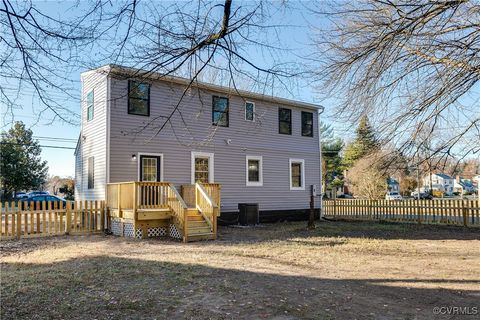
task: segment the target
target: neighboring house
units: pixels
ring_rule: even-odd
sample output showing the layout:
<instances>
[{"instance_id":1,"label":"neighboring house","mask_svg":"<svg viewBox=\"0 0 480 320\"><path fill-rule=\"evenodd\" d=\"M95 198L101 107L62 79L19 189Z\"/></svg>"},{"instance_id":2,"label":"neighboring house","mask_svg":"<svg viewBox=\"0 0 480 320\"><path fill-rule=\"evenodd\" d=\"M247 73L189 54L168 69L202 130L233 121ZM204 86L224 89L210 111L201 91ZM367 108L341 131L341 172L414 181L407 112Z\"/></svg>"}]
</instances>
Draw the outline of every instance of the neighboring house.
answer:
<instances>
[{"instance_id":1,"label":"neighboring house","mask_svg":"<svg viewBox=\"0 0 480 320\"><path fill-rule=\"evenodd\" d=\"M401 193L400 192L400 187L399 183L395 178L391 177L390 177L388 178L387 179L387 185L388 191L393 192Z\"/></svg>"},{"instance_id":2,"label":"neighboring house","mask_svg":"<svg viewBox=\"0 0 480 320\"><path fill-rule=\"evenodd\" d=\"M318 117L323 108L317 105L241 91L210 84L194 82L193 87L185 91L190 80L182 78L152 74L139 77L146 72L113 65L109 65L81 74L82 89L81 132L75 153L76 161L75 191L77 200L94 200L105 199L106 183L133 181L163 181L173 183L179 191L181 185L192 184L198 181L221 184L221 214L237 212L239 203L258 203L261 213L271 211L298 214L306 212L309 207L311 185L321 186L321 163L319 145Z\"/></svg>"},{"instance_id":3,"label":"neighboring house","mask_svg":"<svg viewBox=\"0 0 480 320\"><path fill-rule=\"evenodd\" d=\"M473 185L476 189L477 191L480 187L480 175L473 176L471 180Z\"/></svg>"},{"instance_id":4,"label":"neighboring house","mask_svg":"<svg viewBox=\"0 0 480 320\"><path fill-rule=\"evenodd\" d=\"M463 179L459 176L456 176L454 184L454 192L461 193L461 194L466 193L473 193L476 191L475 187L470 179Z\"/></svg>"},{"instance_id":5,"label":"neighboring house","mask_svg":"<svg viewBox=\"0 0 480 320\"><path fill-rule=\"evenodd\" d=\"M444 193L446 194L444 195L452 195L454 191L454 183L455 179L445 174L439 173L435 173L433 174L432 174L430 179L430 175L425 176L423 179L423 185L429 189L436 191L440 191Z\"/></svg>"}]
</instances>

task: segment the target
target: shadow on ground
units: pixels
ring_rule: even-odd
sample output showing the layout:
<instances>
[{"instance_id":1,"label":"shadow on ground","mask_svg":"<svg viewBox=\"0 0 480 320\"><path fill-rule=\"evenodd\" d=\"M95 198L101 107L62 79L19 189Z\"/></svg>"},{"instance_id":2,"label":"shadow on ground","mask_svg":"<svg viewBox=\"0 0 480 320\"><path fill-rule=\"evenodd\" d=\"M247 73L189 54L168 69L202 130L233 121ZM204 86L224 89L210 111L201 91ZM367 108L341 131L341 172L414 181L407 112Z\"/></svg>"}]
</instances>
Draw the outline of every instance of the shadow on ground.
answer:
<instances>
[{"instance_id":1,"label":"shadow on ground","mask_svg":"<svg viewBox=\"0 0 480 320\"><path fill-rule=\"evenodd\" d=\"M328 237L365 238L387 240L480 240L480 228L476 227L451 226L443 225L424 225L408 223L383 222L346 221L338 220L334 221L316 220L316 229L312 230L306 230L307 222L283 222L246 227L219 227L219 240L229 242L236 243L246 241L261 241L284 240L295 238ZM332 240L331 245L339 244L337 240Z\"/></svg>"},{"instance_id":2,"label":"shadow on ground","mask_svg":"<svg viewBox=\"0 0 480 320\"><path fill-rule=\"evenodd\" d=\"M413 318L426 319L434 318L433 308L437 306L477 306L480 292L439 289L408 288L408 283L428 283L443 282L443 279L417 280L363 279L359 280L323 279L216 268L200 265L193 265L104 256L96 256L91 258L74 259L51 264L4 263L2 267L2 296L1 319L42 319L51 318L86 319L234 319L344 319ZM407 286L400 286L398 282L407 282Z\"/></svg>"}]
</instances>

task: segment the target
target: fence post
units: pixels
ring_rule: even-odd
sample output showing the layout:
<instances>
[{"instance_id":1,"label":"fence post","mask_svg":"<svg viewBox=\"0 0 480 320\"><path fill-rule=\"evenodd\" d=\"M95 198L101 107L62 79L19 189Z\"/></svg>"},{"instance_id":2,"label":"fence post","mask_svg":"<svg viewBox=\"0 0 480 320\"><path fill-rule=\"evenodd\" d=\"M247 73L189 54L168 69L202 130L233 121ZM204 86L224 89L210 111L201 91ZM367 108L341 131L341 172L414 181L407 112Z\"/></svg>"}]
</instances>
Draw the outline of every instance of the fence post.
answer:
<instances>
[{"instance_id":1,"label":"fence post","mask_svg":"<svg viewBox=\"0 0 480 320\"><path fill-rule=\"evenodd\" d=\"M334 211L333 213L334 219L336 218L336 214L337 210L336 205L336 198L334 198L333 203Z\"/></svg>"},{"instance_id":2,"label":"fence post","mask_svg":"<svg viewBox=\"0 0 480 320\"><path fill-rule=\"evenodd\" d=\"M462 206L463 223L463 224L466 228L468 226L467 215L467 210L465 200L461 200Z\"/></svg>"},{"instance_id":3,"label":"fence post","mask_svg":"<svg viewBox=\"0 0 480 320\"><path fill-rule=\"evenodd\" d=\"M66 206L66 217L65 234L67 235L69 234L71 226L71 202L69 201L67 201Z\"/></svg>"},{"instance_id":4,"label":"fence post","mask_svg":"<svg viewBox=\"0 0 480 320\"><path fill-rule=\"evenodd\" d=\"M21 212L18 207L18 204L17 206L17 211L16 213L17 223L16 238L19 239L20 239L21 231L21 223L22 225L21 218Z\"/></svg>"}]
</instances>

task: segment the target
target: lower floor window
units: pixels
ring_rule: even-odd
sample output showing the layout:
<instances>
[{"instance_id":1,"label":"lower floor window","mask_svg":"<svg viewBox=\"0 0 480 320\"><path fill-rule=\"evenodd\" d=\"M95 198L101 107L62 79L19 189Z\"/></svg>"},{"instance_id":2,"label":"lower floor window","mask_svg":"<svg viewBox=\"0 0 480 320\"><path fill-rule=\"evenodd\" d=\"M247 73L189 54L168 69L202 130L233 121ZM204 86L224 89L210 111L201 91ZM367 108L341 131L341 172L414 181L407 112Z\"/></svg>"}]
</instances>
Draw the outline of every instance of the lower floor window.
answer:
<instances>
[{"instance_id":1,"label":"lower floor window","mask_svg":"<svg viewBox=\"0 0 480 320\"><path fill-rule=\"evenodd\" d=\"M141 181L154 182L161 181L161 156L140 155L140 177Z\"/></svg>"},{"instance_id":2,"label":"lower floor window","mask_svg":"<svg viewBox=\"0 0 480 320\"><path fill-rule=\"evenodd\" d=\"M305 189L304 178L304 160L302 159L290 159L290 189L293 190L303 190Z\"/></svg>"},{"instance_id":3,"label":"lower floor window","mask_svg":"<svg viewBox=\"0 0 480 320\"><path fill-rule=\"evenodd\" d=\"M249 186L262 186L263 184L263 164L262 157L260 156L246 156L246 185Z\"/></svg>"},{"instance_id":4,"label":"lower floor window","mask_svg":"<svg viewBox=\"0 0 480 320\"><path fill-rule=\"evenodd\" d=\"M93 189L94 187L94 157L89 157L88 160L88 175L87 188L89 189Z\"/></svg>"}]
</instances>

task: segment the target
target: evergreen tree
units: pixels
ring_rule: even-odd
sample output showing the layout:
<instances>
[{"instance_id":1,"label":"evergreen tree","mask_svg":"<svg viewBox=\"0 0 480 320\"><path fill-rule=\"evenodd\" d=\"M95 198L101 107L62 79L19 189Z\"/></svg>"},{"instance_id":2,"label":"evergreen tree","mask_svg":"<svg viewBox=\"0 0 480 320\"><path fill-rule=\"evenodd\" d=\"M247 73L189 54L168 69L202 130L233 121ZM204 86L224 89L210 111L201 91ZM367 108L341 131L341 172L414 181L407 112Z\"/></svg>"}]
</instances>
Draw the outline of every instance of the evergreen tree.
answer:
<instances>
[{"instance_id":1,"label":"evergreen tree","mask_svg":"<svg viewBox=\"0 0 480 320\"><path fill-rule=\"evenodd\" d=\"M337 187L343 185L343 172L342 159L339 153L342 151L344 144L341 139L334 136L333 129L330 125L320 122L320 129L322 153L322 180L324 184L323 187L324 191L333 187Z\"/></svg>"},{"instance_id":2,"label":"evergreen tree","mask_svg":"<svg viewBox=\"0 0 480 320\"><path fill-rule=\"evenodd\" d=\"M352 167L356 161L370 154L379 150L379 143L376 137L375 132L369 121L367 116L365 114L360 120L358 128L356 130L356 135L355 140L346 146L344 155L343 164L347 169Z\"/></svg>"},{"instance_id":3,"label":"evergreen tree","mask_svg":"<svg viewBox=\"0 0 480 320\"><path fill-rule=\"evenodd\" d=\"M17 191L24 190L36 189L45 183L48 169L46 161L42 161L40 157L41 149L37 141L33 140L32 136L33 134L31 130L25 128L25 125L21 122L16 122L12 128L7 132L3 132L0 141L0 182L4 191L4 196L8 198L15 194Z\"/></svg>"}]
</instances>

